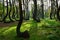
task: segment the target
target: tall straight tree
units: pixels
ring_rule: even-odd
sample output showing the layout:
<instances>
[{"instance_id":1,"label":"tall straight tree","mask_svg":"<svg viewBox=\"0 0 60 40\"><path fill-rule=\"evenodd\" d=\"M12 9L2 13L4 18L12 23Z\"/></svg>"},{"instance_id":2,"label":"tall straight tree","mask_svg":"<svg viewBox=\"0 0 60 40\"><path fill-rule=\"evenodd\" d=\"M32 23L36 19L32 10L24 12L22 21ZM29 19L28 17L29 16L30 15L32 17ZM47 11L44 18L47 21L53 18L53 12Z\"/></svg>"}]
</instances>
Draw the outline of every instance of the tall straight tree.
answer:
<instances>
[{"instance_id":1,"label":"tall straight tree","mask_svg":"<svg viewBox=\"0 0 60 40\"><path fill-rule=\"evenodd\" d=\"M58 0L56 0L56 6L58 10Z\"/></svg>"},{"instance_id":2,"label":"tall straight tree","mask_svg":"<svg viewBox=\"0 0 60 40\"><path fill-rule=\"evenodd\" d=\"M23 15L25 20L25 0L21 0L23 1L22 6L23 4L23 10L22 8L23 11Z\"/></svg>"},{"instance_id":3,"label":"tall straight tree","mask_svg":"<svg viewBox=\"0 0 60 40\"><path fill-rule=\"evenodd\" d=\"M57 18L60 22L60 16L59 12L60 10L60 5L58 8L58 0L56 0L56 4L57 10Z\"/></svg>"},{"instance_id":4,"label":"tall straight tree","mask_svg":"<svg viewBox=\"0 0 60 40\"><path fill-rule=\"evenodd\" d=\"M54 8L55 10L54 13L55 11L54 15L54 19L56 17L58 6L58 0L55 0L55 8Z\"/></svg>"},{"instance_id":5,"label":"tall straight tree","mask_svg":"<svg viewBox=\"0 0 60 40\"><path fill-rule=\"evenodd\" d=\"M44 20L44 5L43 0L41 0L41 4L42 12L42 17Z\"/></svg>"},{"instance_id":6,"label":"tall straight tree","mask_svg":"<svg viewBox=\"0 0 60 40\"><path fill-rule=\"evenodd\" d=\"M29 0L25 0L25 7L26 11L25 9L26 14L26 18L24 19L29 20L30 13L29 12L28 6Z\"/></svg>"},{"instance_id":7,"label":"tall straight tree","mask_svg":"<svg viewBox=\"0 0 60 40\"><path fill-rule=\"evenodd\" d=\"M54 14L55 10L55 0L51 0L51 8L50 19L52 19L53 18L55 13Z\"/></svg>"},{"instance_id":8,"label":"tall straight tree","mask_svg":"<svg viewBox=\"0 0 60 40\"><path fill-rule=\"evenodd\" d=\"M59 13L60 9L60 5L59 8L57 10L57 18L60 22L60 14Z\"/></svg>"},{"instance_id":9,"label":"tall straight tree","mask_svg":"<svg viewBox=\"0 0 60 40\"><path fill-rule=\"evenodd\" d=\"M33 0L34 2L34 9L33 18L35 21L40 22L40 20L41 19L37 18L37 0Z\"/></svg>"},{"instance_id":10,"label":"tall straight tree","mask_svg":"<svg viewBox=\"0 0 60 40\"><path fill-rule=\"evenodd\" d=\"M4 0L3 1L3 9L2 18L4 18L4 11L5 13L4 8Z\"/></svg>"},{"instance_id":11,"label":"tall straight tree","mask_svg":"<svg viewBox=\"0 0 60 40\"><path fill-rule=\"evenodd\" d=\"M29 38L29 34L28 31L22 32L20 30L23 20L23 16L22 7L21 0L17 0L19 1L19 7L20 19L16 29L17 36L20 37L25 38Z\"/></svg>"}]
</instances>

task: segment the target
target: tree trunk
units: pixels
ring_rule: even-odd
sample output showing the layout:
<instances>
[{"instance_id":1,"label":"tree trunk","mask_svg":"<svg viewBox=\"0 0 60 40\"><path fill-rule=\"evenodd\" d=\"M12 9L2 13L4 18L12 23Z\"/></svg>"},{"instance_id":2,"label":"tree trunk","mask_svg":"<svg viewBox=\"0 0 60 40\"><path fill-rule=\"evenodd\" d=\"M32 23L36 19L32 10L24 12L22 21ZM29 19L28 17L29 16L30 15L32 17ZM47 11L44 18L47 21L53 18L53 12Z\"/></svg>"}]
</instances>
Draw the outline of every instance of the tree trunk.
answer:
<instances>
[{"instance_id":1,"label":"tree trunk","mask_svg":"<svg viewBox=\"0 0 60 40\"><path fill-rule=\"evenodd\" d=\"M41 3L42 13L42 19L44 19L44 5L43 0L41 0L42 5Z\"/></svg>"},{"instance_id":2,"label":"tree trunk","mask_svg":"<svg viewBox=\"0 0 60 40\"><path fill-rule=\"evenodd\" d=\"M29 34L28 31L22 32L20 32L20 30L23 20L23 16L22 7L21 0L19 0L19 7L20 19L16 29L17 35L19 37L25 38L29 38Z\"/></svg>"},{"instance_id":3,"label":"tree trunk","mask_svg":"<svg viewBox=\"0 0 60 40\"><path fill-rule=\"evenodd\" d=\"M50 19L54 19L53 18L55 15L55 0L51 0L51 8Z\"/></svg>"},{"instance_id":4,"label":"tree trunk","mask_svg":"<svg viewBox=\"0 0 60 40\"><path fill-rule=\"evenodd\" d=\"M60 14L59 13L60 9L60 5L59 8L57 10L57 18L60 22Z\"/></svg>"},{"instance_id":5,"label":"tree trunk","mask_svg":"<svg viewBox=\"0 0 60 40\"><path fill-rule=\"evenodd\" d=\"M33 0L34 2L34 9L33 18L35 21L40 22L40 20L41 19L37 18L37 0Z\"/></svg>"},{"instance_id":6,"label":"tree trunk","mask_svg":"<svg viewBox=\"0 0 60 40\"><path fill-rule=\"evenodd\" d=\"M5 13L4 8L4 0L3 1L3 9L2 18L4 18L4 11Z\"/></svg>"},{"instance_id":7,"label":"tree trunk","mask_svg":"<svg viewBox=\"0 0 60 40\"><path fill-rule=\"evenodd\" d=\"M29 14L28 4L29 0L26 0L25 3L26 13L26 15L25 19L28 20L29 20L30 12Z\"/></svg>"},{"instance_id":8,"label":"tree trunk","mask_svg":"<svg viewBox=\"0 0 60 40\"><path fill-rule=\"evenodd\" d=\"M9 16L10 21L14 21L12 20L10 14L11 16L12 7L11 0L9 0L10 7Z\"/></svg>"},{"instance_id":9,"label":"tree trunk","mask_svg":"<svg viewBox=\"0 0 60 40\"><path fill-rule=\"evenodd\" d=\"M8 0L6 0L7 6L7 11L6 15L3 19L4 23L5 21L5 20L8 15Z\"/></svg>"},{"instance_id":10,"label":"tree trunk","mask_svg":"<svg viewBox=\"0 0 60 40\"><path fill-rule=\"evenodd\" d=\"M14 6L15 0L12 0L12 4L13 10L12 18L15 19L15 10Z\"/></svg>"}]
</instances>

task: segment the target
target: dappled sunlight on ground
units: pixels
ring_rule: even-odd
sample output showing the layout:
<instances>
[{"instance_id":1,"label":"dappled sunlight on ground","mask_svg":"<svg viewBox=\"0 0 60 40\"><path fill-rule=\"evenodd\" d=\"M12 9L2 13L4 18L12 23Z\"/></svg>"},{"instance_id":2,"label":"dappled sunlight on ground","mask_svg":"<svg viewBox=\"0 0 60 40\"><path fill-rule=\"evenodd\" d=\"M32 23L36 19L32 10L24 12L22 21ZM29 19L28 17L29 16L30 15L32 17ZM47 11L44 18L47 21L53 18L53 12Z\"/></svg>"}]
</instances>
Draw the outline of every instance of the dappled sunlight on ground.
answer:
<instances>
[{"instance_id":1,"label":"dappled sunlight on ground","mask_svg":"<svg viewBox=\"0 0 60 40\"><path fill-rule=\"evenodd\" d=\"M27 40L60 40L60 27L59 29L60 25L58 24L60 23L54 20L41 20L43 21L38 23L31 20L30 20L26 22L23 22L22 26L21 27L21 32L25 32L23 31L28 30L30 35L30 38ZM15 26L2 27L0 27L0 40L24 40L21 38L17 38L16 35L16 27L18 26L13 25ZM58 26L58 25L59 25L59 26Z\"/></svg>"}]
</instances>

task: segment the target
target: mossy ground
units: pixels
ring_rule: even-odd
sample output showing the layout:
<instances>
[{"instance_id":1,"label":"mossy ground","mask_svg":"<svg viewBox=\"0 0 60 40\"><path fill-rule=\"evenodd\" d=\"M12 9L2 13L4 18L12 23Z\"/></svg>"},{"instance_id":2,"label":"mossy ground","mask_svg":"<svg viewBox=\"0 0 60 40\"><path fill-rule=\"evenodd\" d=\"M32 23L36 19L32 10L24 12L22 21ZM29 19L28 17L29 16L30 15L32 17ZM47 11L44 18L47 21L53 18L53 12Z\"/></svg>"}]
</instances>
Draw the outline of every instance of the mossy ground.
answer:
<instances>
[{"instance_id":1,"label":"mossy ground","mask_svg":"<svg viewBox=\"0 0 60 40\"><path fill-rule=\"evenodd\" d=\"M60 40L60 22L55 20L45 19L43 20L42 21L38 23L32 20L31 20L24 22L23 23L21 28L21 32L25 32L23 31L28 30L30 35L30 38L28 39L27 40ZM5 27L7 26L2 27L1 25L0 27L0 40L26 40L26 39L16 37L16 31L17 23L13 24L9 26ZM3 25L4 25L4 24L3 23Z\"/></svg>"}]
</instances>

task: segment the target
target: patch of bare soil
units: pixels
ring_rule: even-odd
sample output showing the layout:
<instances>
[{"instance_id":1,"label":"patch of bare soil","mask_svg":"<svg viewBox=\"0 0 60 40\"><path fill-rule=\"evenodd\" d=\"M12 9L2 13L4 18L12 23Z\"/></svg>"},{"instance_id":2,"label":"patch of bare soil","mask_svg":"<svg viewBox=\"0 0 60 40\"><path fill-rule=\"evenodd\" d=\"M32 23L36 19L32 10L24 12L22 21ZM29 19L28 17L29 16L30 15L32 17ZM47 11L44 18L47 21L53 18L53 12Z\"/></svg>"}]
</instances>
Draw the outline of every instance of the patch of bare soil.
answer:
<instances>
[{"instance_id":1,"label":"patch of bare soil","mask_svg":"<svg viewBox=\"0 0 60 40\"><path fill-rule=\"evenodd\" d=\"M0 27L8 27L13 25L17 25L18 23L18 21L14 22L6 23L0 22Z\"/></svg>"}]
</instances>

